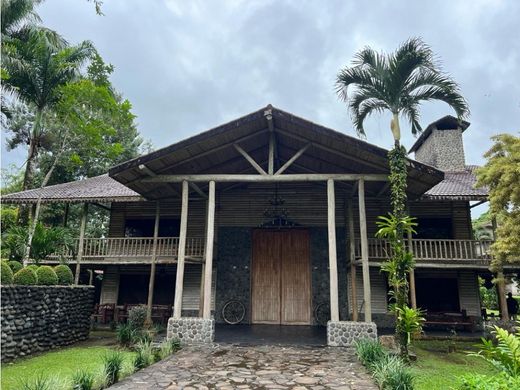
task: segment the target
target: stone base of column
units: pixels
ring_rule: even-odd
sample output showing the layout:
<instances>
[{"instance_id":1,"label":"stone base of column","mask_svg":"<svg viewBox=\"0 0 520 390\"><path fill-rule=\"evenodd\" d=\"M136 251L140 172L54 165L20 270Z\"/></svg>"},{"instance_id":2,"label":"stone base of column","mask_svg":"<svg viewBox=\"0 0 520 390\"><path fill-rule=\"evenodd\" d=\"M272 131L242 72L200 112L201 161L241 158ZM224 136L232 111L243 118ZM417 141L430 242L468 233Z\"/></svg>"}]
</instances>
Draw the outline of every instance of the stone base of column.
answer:
<instances>
[{"instance_id":1,"label":"stone base of column","mask_svg":"<svg viewBox=\"0 0 520 390\"><path fill-rule=\"evenodd\" d=\"M367 338L377 340L377 328L375 323L371 322L333 321L329 321L327 324L327 345L332 346L349 347L353 346L355 341Z\"/></svg>"},{"instance_id":2,"label":"stone base of column","mask_svg":"<svg viewBox=\"0 0 520 390\"><path fill-rule=\"evenodd\" d=\"M215 327L214 319L205 319L197 317L185 317L180 319L170 318L169 317L167 331L167 339L178 339L182 345L201 344L210 344L214 341Z\"/></svg>"}]
</instances>

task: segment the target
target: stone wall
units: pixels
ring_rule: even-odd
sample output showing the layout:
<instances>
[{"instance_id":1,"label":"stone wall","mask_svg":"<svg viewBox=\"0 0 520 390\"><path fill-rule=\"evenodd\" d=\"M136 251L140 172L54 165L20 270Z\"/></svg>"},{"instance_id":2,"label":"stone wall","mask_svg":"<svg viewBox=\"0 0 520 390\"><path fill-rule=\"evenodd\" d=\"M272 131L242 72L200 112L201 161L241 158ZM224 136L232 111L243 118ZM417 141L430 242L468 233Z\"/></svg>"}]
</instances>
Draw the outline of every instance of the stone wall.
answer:
<instances>
[{"instance_id":1,"label":"stone wall","mask_svg":"<svg viewBox=\"0 0 520 390\"><path fill-rule=\"evenodd\" d=\"M87 338L90 330L90 318L94 304L94 287L84 286L75 287L61 286L1 286L1 358L3 363L14 359L76 342Z\"/></svg>"},{"instance_id":2,"label":"stone wall","mask_svg":"<svg viewBox=\"0 0 520 390\"><path fill-rule=\"evenodd\" d=\"M182 345L205 344L213 343L215 331L215 323L214 319L206 319L194 317L178 318L170 318L168 322L167 333L167 339L178 339Z\"/></svg>"},{"instance_id":3,"label":"stone wall","mask_svg":"<svg viewBox=\"0 0 520 390\"><path fill-rule=\"evenodd\" d=\"M329 321L327 325L327 345L332 346L349 347L353 346L354 342L361 339L367 338L377 340L377 331L376 324L372 322L361 322L341 321L337 322Z\"/></svg>"},{"instance_id":4,"label":"stone wall","mask_svg":"<svg viewBox=\"0 0 520 390\"><path fill-rule=\"evenodd\" d=\"M465 169L465 161L462 132L459 128L454 130L433 130L429 137L428 137L415 153L415 160L428 164L445 171L461 171Z\"/></svg>"}]
</instances>

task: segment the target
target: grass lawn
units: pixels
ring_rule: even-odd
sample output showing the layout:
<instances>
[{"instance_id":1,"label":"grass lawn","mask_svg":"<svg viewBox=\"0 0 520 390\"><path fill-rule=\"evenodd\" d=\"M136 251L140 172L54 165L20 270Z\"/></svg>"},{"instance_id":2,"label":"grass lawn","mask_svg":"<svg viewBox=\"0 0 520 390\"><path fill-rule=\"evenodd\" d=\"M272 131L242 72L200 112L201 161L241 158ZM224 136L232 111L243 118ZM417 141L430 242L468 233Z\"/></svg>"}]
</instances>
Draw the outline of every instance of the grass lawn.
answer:
<instances>
[{"instance_id":1,"label":"grass lawn","mask_svg":"<svg viewBox=\"0 0 520 390\"><path fill-rule=\"evenodd\" d=\"M103 368L103 357L106 353L118 348L117 347L114 333L105 331L93 331L89 340L75 344L74 346L61 348L28 358L18 360L12 363L2 364L1 373L1 390L12 390L20 388L20 381L23 379L35 379L40 375L44 375L66 385L76 370L80 368L101 376ZM135 354L132 352L122 350L125 359L123 371L126 375L132 371L132 361Z\"/></svg>"},{"instance_id":2,"label":"grass lawn","mask_svg":"<svg viewBox=\"0 0 520 390\"><path fill-rule=\"evenodd\" d=\"M495 372L492 366L480 358L467 356L466 351L476 351L475 341L458 341L454 343L456 346L456 352L448 353L447 351L450 341L426 340L421 340L414 343L413 351L417 354L417 361L413 365L413 372L417 375L416 384L416 390L445 390L455 388L460 384L460 379L463 375L472 373L487 374L491 374Z\"/></svg>"}]
</instances>

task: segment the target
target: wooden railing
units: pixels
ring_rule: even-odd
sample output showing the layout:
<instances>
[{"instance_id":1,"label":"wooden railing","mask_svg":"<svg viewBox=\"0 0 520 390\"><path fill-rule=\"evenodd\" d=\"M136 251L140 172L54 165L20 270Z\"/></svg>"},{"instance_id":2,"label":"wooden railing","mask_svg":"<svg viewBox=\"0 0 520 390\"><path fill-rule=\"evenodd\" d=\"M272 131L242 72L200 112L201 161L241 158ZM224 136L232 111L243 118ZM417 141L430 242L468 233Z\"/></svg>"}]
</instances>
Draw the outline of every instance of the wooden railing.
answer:
<instances>
[{"instance_id":1,"label":"wooden railing","mask_svg":"<svg viewBox=\"0 0 520 390\"><path fill-rule=\"evenodd\" d=\"M412 252L416 261L448 262L452 261L457 262L480 262L487 263L491 260L490 247L493 241L487 240L466 240L444 239L411 239ZM368 254L369 260L383 261L389 258L393 254L389 240L375 239L368 239ZM355 253L357 259L361 258L361 244L360 239L356 239L356 244Z\"/></svg>"},{"instance_id":2,"label":"wooden railing","mask_svg":"<svg viewBox=\"0 0 520 390\"><path fill-rule=\"evenodd\" d=\"M151 258L153 253L153 243L154 239L151 237L113 237L109 238L85 238L83 244L83 260L126 259ZM156 254L158 258L164 257L173 258L177 257L179 241L179 237L161 237L157 239L157 250ZM201 258L204 254L204 239L201 237L188 237L186 241L186 257ZM64 257L69 258L75 258L78 251L79 239L77 239L73 249L67 251L63 250L57 252L49 257L51 259Z\"/></svg>"}]
</instances>

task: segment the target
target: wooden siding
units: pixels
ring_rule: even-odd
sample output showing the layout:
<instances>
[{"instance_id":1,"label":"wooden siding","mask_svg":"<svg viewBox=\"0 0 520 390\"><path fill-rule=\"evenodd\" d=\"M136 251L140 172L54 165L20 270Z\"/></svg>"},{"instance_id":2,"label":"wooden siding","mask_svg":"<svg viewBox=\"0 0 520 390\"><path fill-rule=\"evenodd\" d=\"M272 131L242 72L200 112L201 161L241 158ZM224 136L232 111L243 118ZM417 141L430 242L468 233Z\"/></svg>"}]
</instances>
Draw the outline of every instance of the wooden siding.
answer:
<instances>
[{"instance_id":1,"label":"wooden siding","mask_svg":"<svg viewBox=\"0 0 520 390\"><path fill-rule=\"evenodd\" d=\"M275 184L240 184L235 188L220 192L217 184L216 225L230 227L258 227L267 220L263 213L270 207L269 201L275 193ZM278 186L278 195L286 201L282 207L288 211L288 219L303 227L327 226L327 201L326 186L314 183L283 183ZM437 217L452 218L454 239L472 239L469 203L464 201L450 202L421 201L410 203L411 215L418 217ZM154 218L155 202L129 202L127 203L115 203L112 207L109 234L112 238L124 236L124 226L126 218ZM189 201L188 222L188 236L204 236L206 202L201 199L194 199ZM368 194L366 200L368 237L373 237L377 229L376 222L378 216L386 214L390 209L389 198L376 198ZM342 227L345 223L345 204L346 194L338 185L336 189L336 224ZM165 217L180 217L180 199L161 202L161 215ZM353 210L356 237L359 237L359 214L356 201Z\"/></svg>"},{"instance_id":2,"label":"wooden siding","mask_svg":"<svg viewBox=\"0 0 520 390\"><path fill-rule=\"evenodd\" d=\"M119 291L119 282L120 274L138 274L145 273L149 274L149 270L145 269L141 266L132 266L128 265L123 267L119 266L107 266L104 273L102 282L100 304L117 303ZM200 300L201 266L197 264L187 264L185 268L184 281L183 306L183 310L199 310ZM212 310L215 306L215 299L216 277L214 269L212 281ZM166 274L175 274L175 265L166 268ZM175 288L172 284L172 290Z\"/></svg>"},{"instance_id":3,"label":"wooden siding","mask_svg":"<svg viewBox=\"0 0 520 390\"><path fill-rule=\"evenodd\" d=\"M383 314L388 312L387 307L387 285L385 276L380 272L379 268L371 267L370 270L371 297L372 311L373 314ZM357 309L359 313L364 313L364 304L362 271L358 266L356 274ZM353 311L350 302L352 302L352 298L351 277L349 272L347 275L348 302L349 312ZM340 281L340 283L344 283L344 281Z\"/></svg>"}]
</instances>

